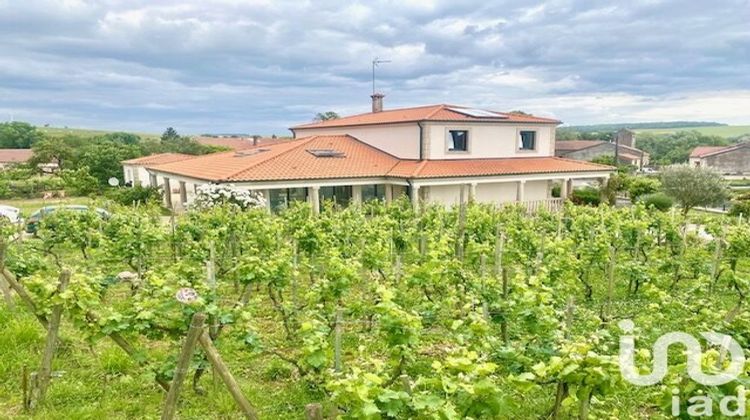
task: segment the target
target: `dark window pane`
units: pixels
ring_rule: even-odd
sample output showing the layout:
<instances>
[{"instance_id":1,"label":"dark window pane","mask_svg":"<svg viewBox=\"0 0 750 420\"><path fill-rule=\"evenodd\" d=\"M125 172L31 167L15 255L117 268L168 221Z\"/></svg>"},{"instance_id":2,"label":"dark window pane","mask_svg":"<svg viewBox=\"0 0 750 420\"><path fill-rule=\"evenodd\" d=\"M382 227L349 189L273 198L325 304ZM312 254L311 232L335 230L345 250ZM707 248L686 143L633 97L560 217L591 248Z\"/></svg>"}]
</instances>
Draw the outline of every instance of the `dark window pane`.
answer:
<instances>
[{"instance_id":1,"label":"dark window pane","mask_svg":"<svg viewBox=\"0 0 750 420\"><path fill-rule=\"evenodd\" d=\"M468 131L464 130L450 130L449 133L449 151L466 151L468 144Z\"/></svg>"},{"instance_id":2,"label":"dark window pane","mask_svg":"<svg viewBox=\"0 0 750 420\"><path fill-rule=\"evenodd\" d=\"M536 131L520 131L520 140L519 149L524 150L535 150L535 143Z\"/></svg>"},{"instance_id":3,"label":"dark window pane","mask_svg":"<svg viewBox=\"0 0 750 420\"><path fill-rule=\"evenodd\" d=\"M352 186L338 186L334 187L320 187L320 194L321 204L325 201L334 201L337 205L342 206L348 205L351 199L352 193Z\"/></svg>"},{"instance_id":4,"label":"dark window pane","mask_svg":"<svg viewBox=\"0 0 750 420\"><path fill-rule=\"evenodd\" d=\"M385 185L379 184L372 185L362 185L362 201L365 202L373 200L385 200Z\"/></svg>"}]
</instances>

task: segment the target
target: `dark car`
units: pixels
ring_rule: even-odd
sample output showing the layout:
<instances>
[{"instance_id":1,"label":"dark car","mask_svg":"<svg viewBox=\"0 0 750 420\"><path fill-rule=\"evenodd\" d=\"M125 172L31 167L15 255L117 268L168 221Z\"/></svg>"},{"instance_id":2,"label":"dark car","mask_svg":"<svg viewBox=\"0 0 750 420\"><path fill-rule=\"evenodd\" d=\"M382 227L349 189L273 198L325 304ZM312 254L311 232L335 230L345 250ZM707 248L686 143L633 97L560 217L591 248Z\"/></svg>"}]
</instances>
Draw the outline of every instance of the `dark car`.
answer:
<instances>
[{"instance_id":1,"label":"dark car","mask_svg":"<svg viewBox=\"0 0 750 420\"><path fill-rule=\"evenodd\" d=\"M40 221L45 217L59 210L83 212L91 210L90 207L83 205L62 205L60 206L47 206L39 209L32 213L26 221L26 232L32 234L37 232ZM101 217L105 220L109 219L111 215L108 211L100 208L94 208L93 210Z\"/></svg>"}]
</instances>

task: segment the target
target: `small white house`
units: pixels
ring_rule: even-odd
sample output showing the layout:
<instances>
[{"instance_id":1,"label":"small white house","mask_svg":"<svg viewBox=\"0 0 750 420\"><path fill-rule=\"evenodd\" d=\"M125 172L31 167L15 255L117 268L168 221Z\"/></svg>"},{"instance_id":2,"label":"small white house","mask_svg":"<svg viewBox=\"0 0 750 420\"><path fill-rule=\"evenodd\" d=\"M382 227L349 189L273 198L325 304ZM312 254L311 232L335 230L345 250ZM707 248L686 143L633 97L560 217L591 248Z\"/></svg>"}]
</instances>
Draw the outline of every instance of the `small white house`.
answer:
<instances>
[{"instance_id":1,"label":"small white house","mask_svg":"<svg viewBox=\"0 0 750 420\"><path fill-rule=\"evenodd\" d=\"M150 175L146 166L163 164L181 161L193 158L196 156L176 153L162 153L128 160L121 162L124 174L123 180L125 185L152 185ZM163 184L157 181L156 185L159 186Z\"/></svg>"}]
</instances>

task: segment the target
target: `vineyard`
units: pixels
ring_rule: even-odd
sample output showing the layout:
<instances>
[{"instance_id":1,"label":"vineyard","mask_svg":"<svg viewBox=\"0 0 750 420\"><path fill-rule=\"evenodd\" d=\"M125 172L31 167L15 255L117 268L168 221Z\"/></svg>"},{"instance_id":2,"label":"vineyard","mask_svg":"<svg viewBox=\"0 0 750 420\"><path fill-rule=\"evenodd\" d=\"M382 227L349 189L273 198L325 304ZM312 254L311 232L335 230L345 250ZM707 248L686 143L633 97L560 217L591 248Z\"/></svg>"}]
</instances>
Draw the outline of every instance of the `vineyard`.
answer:
<instances>
[{"instance_id":1,"label":"vineyard","mask_svg":"<svg viewBox=\"0 0 750 420\"><path fill-rule=\"evenodd\" d=\"M205 316L204 339L212 344L251 407L250 418L306 418L316 403L324 416L348 418L668 418L676 395L684 412L692 395L706 395L716 401L750 384L748 374L722 386L700 386L689 379L681 350L670 352L668 373L661 383L643 388L624 381L618 363L621 320L633 320L638 365L645 372L651 371L653 342L663 333L715 331L733 336L745 349L750 348L750 318L745 301L750 289L750 224L741 218L687 220L677 213L631 208L566 206L562 212L527 215L521 208L471 204L448 209L429 205L416 212L407 201L386 205L374 202L357 207L326 209L316 216L307 205L298 205L278 214L221 206L188 212L165 223L158 210L145 207L109 207L112 216L105 221L95 213L56 213L43 220L35 238L9 239L2 247L4 299L0 306L0 417L59 418L159 418L175 375L186 376L176 409L179 418L236 418L249 411L237 404L205 344L197 345L186 369L178 369L192 321ZM706 374L723 370L722 352L704 344L703 369ZM59 319L59 340L51 355L47 335ZM7 226L3 238L18 237ZM51 356L51 371L42 365Z\"/></svg>"}]
</instances>

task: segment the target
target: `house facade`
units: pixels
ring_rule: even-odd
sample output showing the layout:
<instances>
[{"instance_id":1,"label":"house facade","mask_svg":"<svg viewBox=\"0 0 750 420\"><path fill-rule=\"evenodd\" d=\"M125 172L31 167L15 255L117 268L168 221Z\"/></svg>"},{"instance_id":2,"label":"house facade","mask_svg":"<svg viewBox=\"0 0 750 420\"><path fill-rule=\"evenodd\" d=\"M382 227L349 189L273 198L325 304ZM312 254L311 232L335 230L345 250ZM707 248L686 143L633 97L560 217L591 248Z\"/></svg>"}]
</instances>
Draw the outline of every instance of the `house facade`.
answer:
<instances>
[{"instance_id":1,"label":"house facade","mask_svg":"<svg viewBox=\"0 0 750 420\"><path fill-rule=\"evenodd\" d=\"M555 151L555 156L579 160L591 161L597 158L608 156L614 157L616 148L619 163L634 166L638 168L642 168L649 165L650 161L650 155L644 151L628 145L622 144L618 146L613 142L597 140L572 140L568 141L560 141L556 142Z\"/></svg>"},{"instance_id":2,"label":"house facade","mask_svg":"<svg viewBox=\"0 0 750 420\"><path fill-rule=\"evenodd\" d=\"M729 146L701 146L693 149L689 157L689 161L690 165L697 166L709 167L726 175L745 175L750 174L750 142Z\"/></svg>"},{"instance_id":3,"label":"house facade","mask_svg":"<svg viewBox=\"0 0 750 420\"><path fill-rule=\"evenodd\" d=\"M226 183L258 191L266 197L270 207L282 207L291 201L306 200L316 209L323 200L334 200L341 204L377 199L388 201L403 195L408 196L416 207L421 201L457 205L461 199L498 204L521 202L532 208L558 206L571 190L574 180L609 178L613 167L555 157L555 131L558 121L524 114L505 113L447 105L439 105L389 110L382 110L382 96L373 94L373 111L368 113L291 127L294 139L276 143L269 143L238 151L220 153L167 163L144 165L152 185L163 185L169 192L177 185L178 196L165 195L166 205L176 207L190 202L196 186L207 183ZM561 183L561 198L553 198L551 193L554 183Z\"/></svg>"},{"instance_id":4,"label":"house facade","mask_svg":"<svg viewBox=\"0 0 750 420\"><path fill-rule=\"evenodd\" d=\"M149 185L161 186L164 184L157 178L155 183L152 183L151 175L146 167L175 162L193 158L196 156L176 153L162 153L128 160L121 162L123 169L123 184L132 186L139 185L145 186Z\"/></svg>"}]
</instances>

